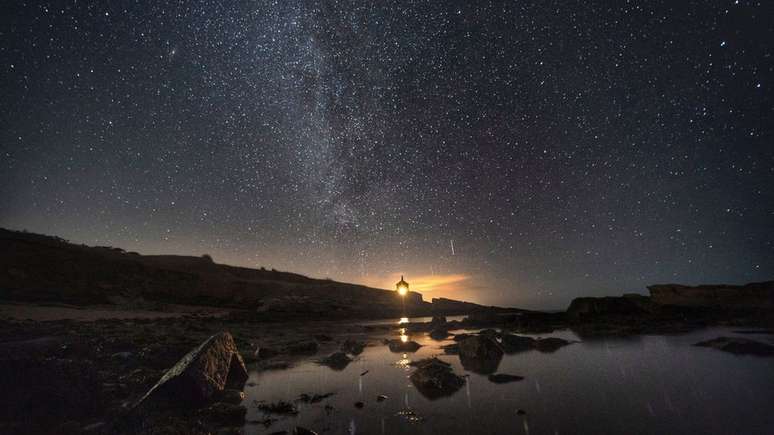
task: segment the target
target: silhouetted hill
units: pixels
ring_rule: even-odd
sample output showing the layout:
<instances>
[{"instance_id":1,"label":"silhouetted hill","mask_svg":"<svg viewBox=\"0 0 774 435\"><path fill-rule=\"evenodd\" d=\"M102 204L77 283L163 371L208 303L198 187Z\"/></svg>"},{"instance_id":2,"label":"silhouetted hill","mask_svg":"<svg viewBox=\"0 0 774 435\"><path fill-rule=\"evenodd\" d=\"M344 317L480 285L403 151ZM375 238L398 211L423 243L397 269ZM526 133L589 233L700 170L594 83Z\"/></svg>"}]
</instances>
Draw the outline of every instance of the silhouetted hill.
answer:
<instances>
[{"instance_id":1,"label":"silhouetted hill","mask_svg":"<svg viewBox=\"0 0 774 435\"><path fill-rule=\"evenodd\" d=\"M0 229L0 299L33 302L57 302L82 305L95 304L116 304L129 306L155 303L203 305L251 309L263 312L289 316L300 314L323 316L361 314L367 316L400 314L403 310L402 302L396 292L358 285L311 278L298 274L273 270L244 268L214 263L209 256L143 255L111 247L95 247L73 244L57 237ZM433 304L423 301L420 293L410 292L405 301L406 312L414 315L438 313L459 314L486 308L475 304L457 304L447 300L434 311Z\"/></svg>"}]
</instances>

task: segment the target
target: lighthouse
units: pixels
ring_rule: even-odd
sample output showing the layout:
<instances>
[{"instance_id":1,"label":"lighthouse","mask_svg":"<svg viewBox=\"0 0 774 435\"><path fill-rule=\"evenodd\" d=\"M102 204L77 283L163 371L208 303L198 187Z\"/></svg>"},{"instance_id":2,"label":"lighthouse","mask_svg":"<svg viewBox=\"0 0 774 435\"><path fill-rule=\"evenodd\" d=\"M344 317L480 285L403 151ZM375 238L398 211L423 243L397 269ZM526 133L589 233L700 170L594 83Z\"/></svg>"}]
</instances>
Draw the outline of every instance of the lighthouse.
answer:
<instances>
[{"instance_id":1,"label":"lighthouse","mask_svg":"<svg viewBox=\"0 0 774 435\"><path fill-rule=\"evenodd\" d=\"M401 278L400 281L396 283L396 290L399 295L404 296L408 293L409 289L409 284L405 281L403 276L401 274Z\"/></svg>"}]
</instances>

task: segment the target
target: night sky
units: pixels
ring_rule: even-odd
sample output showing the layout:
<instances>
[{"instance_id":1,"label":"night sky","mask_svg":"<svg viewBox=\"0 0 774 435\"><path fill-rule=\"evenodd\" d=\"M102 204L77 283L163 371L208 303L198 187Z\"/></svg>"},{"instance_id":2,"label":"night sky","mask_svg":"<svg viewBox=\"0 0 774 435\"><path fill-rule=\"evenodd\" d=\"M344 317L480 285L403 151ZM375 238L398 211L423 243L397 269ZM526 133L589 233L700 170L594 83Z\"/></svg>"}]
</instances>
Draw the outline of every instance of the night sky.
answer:
<instances>
[{"instance_id":1,"label":"night sky","mask_svg":"<svg viewBox=\"0 0 774 435\"><path fill-rule=\"evenodd\" d=\"M391 287L401 274L427 298L442 296L535 308L564 308L574 296L643 292L650 283L737 283L774 279L774 1L436 1L352 2L248 1L238 2L3 2L0 18L0 226L55 235L80 243L116 246L145 253L210 254L219 263L266 267L382 287Z\"/></svg>"}]
</instances>

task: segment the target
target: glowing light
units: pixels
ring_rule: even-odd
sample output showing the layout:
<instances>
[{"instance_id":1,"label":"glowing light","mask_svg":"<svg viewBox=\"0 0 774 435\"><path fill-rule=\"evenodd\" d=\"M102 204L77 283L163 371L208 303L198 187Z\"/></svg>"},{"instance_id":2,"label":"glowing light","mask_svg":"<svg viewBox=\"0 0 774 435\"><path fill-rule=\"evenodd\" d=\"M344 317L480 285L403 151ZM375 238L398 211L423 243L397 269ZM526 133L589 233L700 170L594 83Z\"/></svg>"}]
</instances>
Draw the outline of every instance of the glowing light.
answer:
<instances>
[{"instance_id":1,"label":"glowing light","mask_svg":"<svg viewBox=\"0 0 774 435\"><path fill-rule=\"evenodd\" d=\"M400 331L400 338L403 343L409 342L408 341L409 337L408 336L406 333L406 329L405 328L401 328Z\"/></svg>"},{"instance_id":2,"label":"glowing light","mask_svg":"<svg viewBox=\"0 0 774 435\"><path fill-rule=\"evenodd\" d=\"M397 289L398 293L402 296L405 296L408 292L408 287L406 286L399 286Z\"/></svg>"},{"instance_id":3,"label":"glowing light","mask_svg":"<svg viewBox=\"0 0 774 435\"><path fill-rule=\"evenodd\" d=\"M408 317L401 317L398 323L399 324L409 323L409 321Z\"/></svg>"}]
</instances>

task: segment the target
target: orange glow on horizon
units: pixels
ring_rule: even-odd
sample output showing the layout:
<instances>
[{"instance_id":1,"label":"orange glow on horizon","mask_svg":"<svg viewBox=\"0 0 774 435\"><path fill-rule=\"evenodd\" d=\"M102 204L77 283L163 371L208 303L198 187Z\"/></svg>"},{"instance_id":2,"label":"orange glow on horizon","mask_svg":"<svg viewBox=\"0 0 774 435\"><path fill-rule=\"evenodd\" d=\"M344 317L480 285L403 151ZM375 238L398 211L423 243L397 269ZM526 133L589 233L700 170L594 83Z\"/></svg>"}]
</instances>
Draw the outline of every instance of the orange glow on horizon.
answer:
<instances>
[{"instance_id":1,"label":"orange glow on horizon","mask_svg":"<svg viewBox=\"0 0 774 435\"><path fill-rule=\"evenodd\" d=\"M368 277L363 284L375 287L389 289L395 289L395 282L399 280L403 274L410 286L410 290L423 294L426 300L440 297L453 299L470 300L476 298L471 298L472 294L467 284L471 277L464 274L422 275L416 276L403 272L399 272L383 277ZM400 288L398 290L399 294L403 295Z\"/></svg>"}]
</instances>

